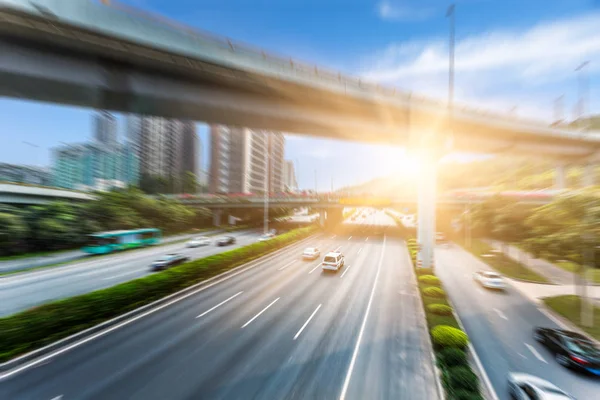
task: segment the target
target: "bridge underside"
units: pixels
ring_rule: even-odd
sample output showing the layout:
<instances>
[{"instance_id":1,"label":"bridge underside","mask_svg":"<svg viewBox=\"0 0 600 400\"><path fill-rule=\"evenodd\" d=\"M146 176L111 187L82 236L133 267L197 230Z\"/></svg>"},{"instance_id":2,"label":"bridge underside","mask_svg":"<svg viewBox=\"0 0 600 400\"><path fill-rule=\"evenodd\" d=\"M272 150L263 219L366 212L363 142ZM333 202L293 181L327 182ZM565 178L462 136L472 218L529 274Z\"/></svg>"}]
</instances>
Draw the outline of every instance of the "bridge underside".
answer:
<instances>
[{"instance_id":1,"label":"bridge underside","mask_svg":"<svg viewBox=\"0 0 600 400\"><path fill-rule=\"evenodd\" d=\"M436 132L441 135L433 140L447 142L447 133L452 132L453 150L491 153L507 151L532 153L562 158L579 158L597 154L600 143L577 141L554 132L541 138L515 123L498 121L492 124L488 117L467 118L457 109L451 122L443 105L403 96L387 97L364 90L360 96L338 90L300 83L288 79L187 57L70 25L8 10L0 10L0 95L12 97L130 113L152 115L242 126L338 139L403 146L416 143L425 132Z\"/></svg>"}]
</instances>

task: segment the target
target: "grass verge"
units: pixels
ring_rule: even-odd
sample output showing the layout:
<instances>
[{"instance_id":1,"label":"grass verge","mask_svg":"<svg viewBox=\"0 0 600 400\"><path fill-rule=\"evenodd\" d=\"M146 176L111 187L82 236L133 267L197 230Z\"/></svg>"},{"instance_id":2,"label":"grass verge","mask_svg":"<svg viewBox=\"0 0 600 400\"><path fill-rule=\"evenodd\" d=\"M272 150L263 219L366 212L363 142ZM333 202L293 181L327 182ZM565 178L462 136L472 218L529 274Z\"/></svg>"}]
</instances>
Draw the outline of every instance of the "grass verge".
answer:
<instances>
[{"instance_id":1,"label":"grass verge","mask_svg":"<svg viewBox=\"0 0 600 400\"><path fill-rule=\"evenodd\" d=\"M47 304L0 319L0 362L4 362L17 356L34 350L169 295L263 256L309 236L318 229L314 226L291 231L264 242L260 242L193 261L171 269L127 282L108 288Z\"/></svg>"},{"instance_id":2,"label":"grass verge","mask_svg":"<svg viewBox=\"0 0 600 400\"><path fill-rule=\"evenodd\" d=\"M581 266L579 264L569 261L558 261L553 264L569 272L580 274L582 274L580 270ZM592 282L600 284L600 269L588 269L587 274L587 278Z\"/></svg>"},{"instance_id":3,"label":"grass verge","mask_svg":"<svg viewBox=\"0 0 600 400\"><path fill-rule=\"evenodd\" d=\"M479 258L488 265L507 277L522 280L540 283L550 283L546 278L525 266L525 265L514 260L500 252L493 252L493 247L479 239L473 239L471 248L466 247L461 243L464 249L470 252ZM494 255L491 257L488 255Z\"/></svg>"},{"instance_id":4,"label":"grass verge","mask_svg":"<svg viewBox=\"0 0 600 400\"><path fill-rule=\"evenodd\" d=\"M600 307L596 306L594 308L594 315L593 326L591 327L584 326L581 321L581 309L582 303L579 296L571 295L561 295L563 296L548 297L543 299L544 303L551 309L568 320L581 329L586 332L597 340L600 340Z\"/></svg>"}]
</instances>

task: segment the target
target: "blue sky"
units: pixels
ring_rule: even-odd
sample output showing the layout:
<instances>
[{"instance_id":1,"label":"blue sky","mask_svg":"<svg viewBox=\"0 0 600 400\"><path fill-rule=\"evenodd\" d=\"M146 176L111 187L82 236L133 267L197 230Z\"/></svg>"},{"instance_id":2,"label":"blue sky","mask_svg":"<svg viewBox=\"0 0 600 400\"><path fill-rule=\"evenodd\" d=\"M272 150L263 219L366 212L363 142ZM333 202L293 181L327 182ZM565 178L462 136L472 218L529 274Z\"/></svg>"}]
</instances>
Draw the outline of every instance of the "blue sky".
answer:
<instances>
[{"instance_id":1,"label":"blue sky","mask_svg":"<svg viewBox=\"0 0 600 400\"><path fill-rule=\"evenodd\" d=\"M130 5L161 14L189 25L288 56L421 94L445 99L447 94L447 44L448 22L445 16L449 1L423 0L125 0ZM553 100L561 95L565 95L563 116L572 118L577 93L575 66L590 59L591 103L588 110L600 112L600 102L597 95L600 81L600 0L464 0L456 2L456 102L504 113L515 107L517 115L547 120L553 119ZM83 141L91 136L91 110L5 99L0 99L0 161L40 165L49 165L49 148L64 142ZM287 158L298 161L298 176L302 186L312 188L316 169L320 189L330 188L332 176L336 187L384 175L402 154L396 150L350 143L290 137L286 151ZM200 123L199 129L205 152L204 167L208 161L206 127ZM29 147L23 141L34 143L40 148Z\"/></svg>"}]
</instances>

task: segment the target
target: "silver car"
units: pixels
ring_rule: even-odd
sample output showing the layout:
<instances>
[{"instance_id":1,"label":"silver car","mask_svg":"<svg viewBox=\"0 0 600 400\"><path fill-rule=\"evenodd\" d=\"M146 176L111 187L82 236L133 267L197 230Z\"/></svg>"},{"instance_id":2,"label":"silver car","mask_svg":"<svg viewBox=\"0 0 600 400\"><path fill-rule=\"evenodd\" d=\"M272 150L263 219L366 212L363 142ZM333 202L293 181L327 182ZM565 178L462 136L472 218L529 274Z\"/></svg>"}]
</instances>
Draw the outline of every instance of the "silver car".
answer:
<instances>
[{"instance_id":1,"label":"silver car","mask_svg":"<svg viewBox=\"0 0 600 400\"><path fill-rule=\"evenodd\" d=\"M518 400L577 400L553 384L543 379L531 375L520 373L510 373L508 377L509 391L512 398Z\"/></svg>"}]
</instances>

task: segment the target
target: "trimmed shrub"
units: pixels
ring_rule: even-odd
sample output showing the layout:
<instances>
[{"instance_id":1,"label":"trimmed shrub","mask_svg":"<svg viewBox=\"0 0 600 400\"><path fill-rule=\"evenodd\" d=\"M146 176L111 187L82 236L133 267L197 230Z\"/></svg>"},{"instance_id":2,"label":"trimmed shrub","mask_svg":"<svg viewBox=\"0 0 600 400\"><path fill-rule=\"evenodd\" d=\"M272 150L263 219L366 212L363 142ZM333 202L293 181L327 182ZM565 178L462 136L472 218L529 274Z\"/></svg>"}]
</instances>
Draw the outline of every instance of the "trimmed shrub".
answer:
<instances>
[{"instance_id":1,"label":"trimmed shrub","mask_svg":"<svg viewBox=\"0 0 600 400\"><path fill-rule=\"evenodd\" d=\"M455 390L457 391L452 391L451 396L448 398L451 400L484 400L484 399L480 394L472 392L465 390Z\"/></svg>"},{"instance_id":2,"label":"trimmed shrub","mask_svg":"<svg viewBox=\"0 0 600 400\"><path fill-rule=\"evenodd\" d=\"M450 347L444 349L440 351L438 357L441 363L447 367L464 366L468 365L467 359L467 355L465 351L459 348Z\"/></svg>"},{"instance_id":3,"label":"trimmed shrub","mask_svg":"<svg viewBox=\"0 0 600 400\"><path fill-rule=\"evenodd\" d=\"M415 272L417 275L417 276L421 276L428 275L435 276L432 268L417 268L416 267Z\"/></svg>"},{"instance_id":4,"label":"trimmed shrub","mask_svg":"<svg viewBox=\"0 0 600 400\"><path fill-rule=\"evenodd\" d=\"M441 286L441 282L439 278L433 275L422 275L418 277L419 282L429 285L436 286Z\"/></svg>"},{"instance_id":5,"label":"trimmed shrub","mask_svg":"<svg viewBox=\"0 0 600 400\"><path fill-rule=\"evenodd\" d=\"M445 296L445 291L442 289L438 287L428 287L422 290L423 294L424 295L428 297L439 298L444 298Z\"/></svg>"},{"instance_id":6,"label":"trimmed shrub","mask_svg":"<svg viewBox=\"0 0 600 400\"><path fill-rule=\"evenodd\" d=\"M444 325L438 325L431 330L431 334L434 344L438 346L443 348L448 347L455 347L463 349L467 347L468 341L468 337L466 333L459 329Z\"/></svg>"},{"instance_id":7,"label":"trimmed shrub","mask_svg":"<svg viewBox=\"0 0 600 400\"><path fill-rule=\"evenodd\" d=\"M445 316L453 315L452 310L453 312L452 307L442 304L429 304L427 307L428 312L438 315Z\"/></svg>"},{"instance_id":8,"label":"trimmed shrub","mask_svg":"<svg viewBox=\"0 0 600 400\"><path fill-rule=\"evenodd\" d=\"M457 366L448 369L449 384L450 384L451 388L457 391L459 390L463 390L477 393L479 390L479 384L477 376L473 373L469 367L461 366Z\"/></svg>"}]
</instances>

